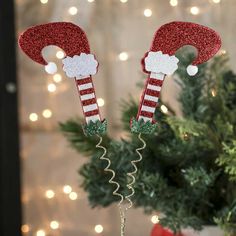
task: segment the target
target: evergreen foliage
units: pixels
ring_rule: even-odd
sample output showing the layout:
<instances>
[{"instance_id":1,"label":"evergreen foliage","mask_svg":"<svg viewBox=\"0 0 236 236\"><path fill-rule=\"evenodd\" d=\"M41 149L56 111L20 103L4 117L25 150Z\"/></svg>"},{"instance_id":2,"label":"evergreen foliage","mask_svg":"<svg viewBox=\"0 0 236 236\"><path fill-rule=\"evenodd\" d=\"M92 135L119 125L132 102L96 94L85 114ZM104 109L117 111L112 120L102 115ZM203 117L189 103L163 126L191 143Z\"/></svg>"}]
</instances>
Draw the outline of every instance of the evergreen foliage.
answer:
<instances>
[{"instance_id":1,"label":"evergreen foliage","mask_svg":"<svg viewBox=\"0 0 236 236\"><path fill-rule=\"evenodd\" d=\"M219 55L215 57L211 61L200 66L198 74L194 77L189 77L186 72L186 67L191 63L193 55L189 53L181 53L178 57L181 63L177 72L178 78L177 82L181 88L179 98L182 108L183 117L177 117L170 107L166 105L170 112L166 114L162 113L160 109L156 109L155 118L158 122L158 127L152 135L142 135L148 144L143 153L143 161L138 164L138 170L133 200L136 207L143 207L146 213L161 212L166 216L161 221L162 225L168 227L176 232L185 227L192 227L199 230L205 224L217 224L230 234L236 233L236 103L236 76L228 66L228 60L227 55ZM89 157L88 163L82 166L78 173L83 177L83 187L87 192L92 207L100 206L105 207L119 200L111 194L115 187L108 183L110 176L102 170L107 165L98 159L100 153L94 148L97 141L96 136L90 137L85 137L82 130L80 120L71 120L60 125L62 130L73 147L79 152ZM137 134L131 134L130 139L117 141L105 135L103 144L108 148L108 156L112 162L112 167L116 172L116 179L121 185L121 192L127 195L129 190L125 187L128 181L126 173L133 170L130 161L138 158L135 149L141 145L137 138ZM125 130L130 131L129 123L131 118L136 116L139 102L131 99L123 104L123 115L122 120Z\"/></svg>"}]
</instances>

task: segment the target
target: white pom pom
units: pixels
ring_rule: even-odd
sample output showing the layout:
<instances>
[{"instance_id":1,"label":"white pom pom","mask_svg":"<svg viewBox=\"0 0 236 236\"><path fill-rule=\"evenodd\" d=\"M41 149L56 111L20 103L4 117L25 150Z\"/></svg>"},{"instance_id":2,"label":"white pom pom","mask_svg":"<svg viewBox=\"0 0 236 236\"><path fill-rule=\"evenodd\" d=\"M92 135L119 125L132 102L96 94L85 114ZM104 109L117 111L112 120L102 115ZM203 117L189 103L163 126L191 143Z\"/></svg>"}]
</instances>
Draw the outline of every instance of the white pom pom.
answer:
<instances>
[{"instance_id":1,"label":"white pom pom","mask_svg":"<svg viewBox=\"0 0 236 236\"><path fill-rule=\"evenodd\" d=\"M62 60L63 64L63 69L66 73L67 77L71 78L84 76L95 75L97 72L98 63L93 54L90 54L82 53L79 55L75 55L72 57L67 56Z\"/></svg>"},{"instance_id":2,"label":"white pom pom","mask_svg":"<svg viewBox=\"0 0 236 236\"><path fill-rule=\"evenodd\" d=\"M45 67L45 71L49 74L53 74L57 72L57 65L55 63L51 62L49 62Z\"/></svg>"},{"instance_id":3,"label":"white pom pom","mask_svg":"<svg viewBox=\"0 0 236 236\"><path fill-rule=\"evenodd\" d=\"M178 68L178 65L179 59L173 55L174 56L167 55L169 54L164 54L160 51L155 52L151 51L150 51L145 59L145 70L150 72L157 73L161 73L169 75L173 74Z\"/></svg>"},{"instance_id":4,"label":"white pom pom","mask_svg":"<svg viewBox=\"0 0 236 236\"><path fill-rule=\"evenodd\" d=\"M198 71L198 67L193 65L189 65L187 68L187 73L191 76L192 76L196 75Z\"/></svg>"}]
</instances>

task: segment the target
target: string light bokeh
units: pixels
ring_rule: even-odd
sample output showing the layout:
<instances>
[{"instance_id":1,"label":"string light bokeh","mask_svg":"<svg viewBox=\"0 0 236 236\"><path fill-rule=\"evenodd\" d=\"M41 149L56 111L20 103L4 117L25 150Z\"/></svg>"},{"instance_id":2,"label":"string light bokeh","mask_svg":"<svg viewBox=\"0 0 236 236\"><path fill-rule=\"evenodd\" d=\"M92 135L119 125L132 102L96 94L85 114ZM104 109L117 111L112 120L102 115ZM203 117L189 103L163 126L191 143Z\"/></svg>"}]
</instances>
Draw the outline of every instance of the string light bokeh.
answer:
<instances>
[{"instance_id":1,"label":"string light bokeh","mask_svg":"<svg viewBox=\"0 0 236 236\"><path fill-rule=\"evenodd\" d=\"M192 15L197 15L201 12L200 11L199 7L195 6L194 6L190 8L190 11Z\"/></svg>"},{"instance_id":2,"label":"string light bokeh","mask_svg":"<svg viewBox=\"0 0 236 236\"><path fill-rule=\"evenodd\" d=\"M77 7L73 6L69 8L68 11L70 15L76 15L78 11Z\"/></svg>"},{"instance_id":3,"label":"string light bokeh","mask_svg":"<svg viewBox=\"0 0 236 236\"><path fill-rule=\"evenodd\" d=\"M129 57L128 53L126 52L121 52L118 56L120 61L127 61Z\"/></svg>"},{"instance_id":4,"label":"string light bokeh","mask_svg":"<svg viewBox=\"0 0 236 236\"><path fill-rule=\"evenodd\" d=\"M51 75L46 74L42 66L32 62L19 52L19 71L21 131L21 148L23 167L23 183L22 200L24 213L23 218L22 231L23 235L45 236L50 235L104 235L119 234L119 215L115 206L107 209L90 209L86 195L80 186L82 180L78 178L77 169L87 161L71 149L59 131L58 122L82 115L75 86L72 80L67 79L62 69L61 61L65 56L63 51L57 48L48 48L43 54L48 61L54 61L57 65L58 71ZM96 56L100 64L98 73L94 78L98 104L102 112L102 116L107 118L109 122L109 133L117 137L121 134L120 115L120 99L128 98L130 93L137 100L140 96L140 89L136 87L136 83L142 80L140 60L149 48L155 29L165 22L176 20L182 20L193 21L211 26L219 31L223 36L226 31L222 19L228 19L225 14L229 1L235 10L236 4L231 0L203 0L195 1L173 0L151 0L147 2L140 0L34 0L18 1L16 6L18 15L17 30L18 34L28 27L34 24L39 24L49 21L71 21L82 26L88 34L91 45L91 50ZM154 224L159 222L158 215L147 216L139 209L132 209L129 218L130 223L126 235L147 235ZM171 99L167 94L176 94L176 89L171 79L167 79L163 87L163 100ZM182 114L175 97L170 96L175 100L171 102L176 108L177 116ZM170 112L166 106L161 105L160 110L164 113ZM217 92L213 87L210 91L212 97L217 96ZM133 222L143 227L132 227ZM227 49L222 49L220 53L225 54ZM236 58L236 52L231 56ZM234 44L228 40L228 44Z\"/></svg>"},{"instance_id":5,"label":"string light bokeh","mask_svg":"<svg viewBox=\"0 0 236 236\"><path fill-rule=\"evenodd\" d=\"M151 218L151 222L154 224L160 223L159 222L159 217L157 215L153 215Z\"/></svg>"},{"instance_id":6,"label":"string light bokeh","mask_svg":"<svg viewBox=\"0 0 236 236\"><path fill-rule=\"evenodd\" d=\"M145 9L143 13L145 17L151 17L152 15L152 10L147 8L148 9Z\"/></svg>"}]
</instances>

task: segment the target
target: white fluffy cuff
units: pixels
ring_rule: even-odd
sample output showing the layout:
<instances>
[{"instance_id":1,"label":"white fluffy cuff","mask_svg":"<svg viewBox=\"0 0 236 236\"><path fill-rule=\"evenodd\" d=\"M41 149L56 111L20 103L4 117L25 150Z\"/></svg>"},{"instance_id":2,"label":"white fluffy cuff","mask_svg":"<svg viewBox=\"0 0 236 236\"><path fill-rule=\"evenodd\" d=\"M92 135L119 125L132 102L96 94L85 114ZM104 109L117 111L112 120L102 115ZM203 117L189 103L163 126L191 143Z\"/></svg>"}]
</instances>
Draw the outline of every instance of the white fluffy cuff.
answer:
<instances>
[{"instance_id":1,"label":"white fluffy cuff","mask_svg":"<svg viewBox=\"0 0 236 236\"><path fill-rule=\"evenodd\" d=\"M63 64L63 69L66 73L66 75L70 78L85 76L93 75L96 74L98 65L98 63L93 54L89 54L81 53L78 57L78 55L71 57L68 56L62 60Z\"/></svg>"},{"instance_id":2,"label":"white fluffy cuff","mask_svg":"<svg viewBox=\"0 0 236 236\"><path fill-rule=\"evenodd\" d=\"M161 51L155 52L150 51L147 56L144 60L145 64L145 67L146 71L152 72L155 73L162 73L167 75L171 75L172 74L177 70L178 66L179 59L173 55L174 56L171 56L167 54L163 54Z\"/></svg>"}]
</instances>

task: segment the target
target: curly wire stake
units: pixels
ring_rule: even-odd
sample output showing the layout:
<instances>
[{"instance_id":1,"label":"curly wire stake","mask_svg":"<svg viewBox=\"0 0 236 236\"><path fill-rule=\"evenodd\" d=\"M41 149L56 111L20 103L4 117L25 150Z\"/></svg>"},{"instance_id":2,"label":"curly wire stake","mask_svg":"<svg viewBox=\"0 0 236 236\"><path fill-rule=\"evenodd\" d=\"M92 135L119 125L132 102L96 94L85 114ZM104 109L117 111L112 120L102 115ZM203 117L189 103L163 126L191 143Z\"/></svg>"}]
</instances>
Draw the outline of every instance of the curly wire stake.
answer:
<instances>
[{"instance_id":1,"label":"curly wire stake","mask_svg":"<svg viewBox=\"0 0 236 236\"><path fill-rule=\"evenodd\" d=\"M118 182L114 181L115 175L115 170L114 172L111 168L110 170L111 163L110 159L105 157L107 153L107 149L103 146L101 146L103 139L101 136L97 135L98 138L99 136L99 141L97 145L96 144L96 148L99 148L103 150L104 151L102 155L99 159L102 160L104 160L108 162L107 166L105 167L104 171L109 172L113 175L112 176L109 180L109 183L112 184L116 185L116 189L113 191L113 195L116 196L120 197L121 200L120 201L118 204L119 211L120 215L121 223L121 236L124 236L125 220L125 214L123 210L122 209L121 204L123 203L124 199L123 195L119 194L117 191L119 190L120 186L120 185Z\"/></svg>"},{"instance_id":2,"label":"curly wire stake","mask_svg":"<svg viewBox=\"0 0 236 236\"><path fill-rule=\"evenodd\" d=\"M127 173L128 176L131 177L132 180L131 181L128 185L127 183L128 190L129 188L131 191L131 193L127 196L125 197L128 202L130 203L128 207L125 209L126 211L132 207L133 206L133 202L132 202L131 198L135 193L135 189L134 191L133 185L136 181L135 174L136 174L138 169L137 168L136 163L141 161L142 159L142 154L138 151L144 150L146 146L146 142L141 138L141 134L140 132L138 136L139 140L143 143L143 146L141 147L136 149L136 153L138 154L139 158L135 160L131 161L132 166L133 164L134 170L135 171Z\"/></svg>"}]
</instances>

